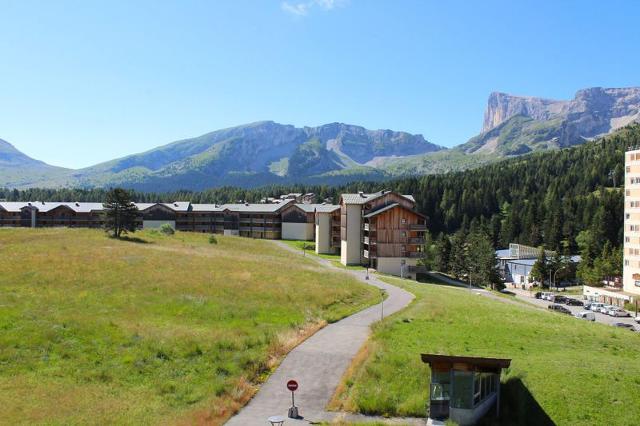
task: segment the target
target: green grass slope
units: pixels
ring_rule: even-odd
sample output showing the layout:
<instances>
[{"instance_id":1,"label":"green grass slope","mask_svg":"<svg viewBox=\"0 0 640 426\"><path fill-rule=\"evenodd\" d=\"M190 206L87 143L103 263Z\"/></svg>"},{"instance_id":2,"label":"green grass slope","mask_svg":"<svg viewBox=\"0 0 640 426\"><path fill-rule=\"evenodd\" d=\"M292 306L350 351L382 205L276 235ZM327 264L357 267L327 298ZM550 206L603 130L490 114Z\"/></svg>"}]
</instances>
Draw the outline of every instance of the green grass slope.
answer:
<instances>
[{"instance_id":1,"label":"green grass slope","mask_svg":"<svg viewBox=\"0 0 640 426\"><path fill-rule=\"evenodd\" d=\"M269 242L235 237L218 237L218 244L209 244L206 234L179 233L170 237L148 232L134 234L144 242L117 241L106 237L102 231L74 229L1 229L0 240L0 424L111 424L206 423L219 424L253 394L256 384L266 376L288 350L323 323L336 320L377 302L378 292L341 273L326 272L306 258L291 262L291 254Z\"/></svg>"},{"instance_id":2,"label":"green grass slope","mask_svg":"<svg viewBox=\"0 0 640 426\"><path fill-rule=\"evenodd\" d=\"M511 367L503 375L502 422L487 418L487 424L522 424L539 425L551 422L561 425L637 424L640 417L638 398L640 391L640 335L618 329L532 308L502 302L454 288L389 278L392 283L402 286L415 294L417 298L411 306L387 319L374 330L373 336L345 381L334 405L363 413L397 416L424 416L428 396L429 368L419 360L421 353L506 357L512 359Z\"/></svg>"}]
</instances>

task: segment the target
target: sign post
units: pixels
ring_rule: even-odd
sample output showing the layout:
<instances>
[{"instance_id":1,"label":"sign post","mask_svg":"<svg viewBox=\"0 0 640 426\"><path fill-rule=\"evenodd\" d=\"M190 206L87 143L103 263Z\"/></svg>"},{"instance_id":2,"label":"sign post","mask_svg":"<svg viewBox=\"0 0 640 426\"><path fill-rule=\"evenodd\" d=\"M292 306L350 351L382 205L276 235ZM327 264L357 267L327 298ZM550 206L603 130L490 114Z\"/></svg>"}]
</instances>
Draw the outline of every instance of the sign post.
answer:
<instances>
[{"instance_id":1,"label":"sign post","mask_svg":"<svg viewBox=\"0 0 640 426\"><path fill-rule=\"evenodd\" d=\"M295 406L295 400L294 393L298 388L298 383L294 380L289 380L286 385L288 390L291 391L292 397L292 406L288 411L288 417L296 419L299 418L298 409L299 408Z\"/></svg>"}]
</instances>

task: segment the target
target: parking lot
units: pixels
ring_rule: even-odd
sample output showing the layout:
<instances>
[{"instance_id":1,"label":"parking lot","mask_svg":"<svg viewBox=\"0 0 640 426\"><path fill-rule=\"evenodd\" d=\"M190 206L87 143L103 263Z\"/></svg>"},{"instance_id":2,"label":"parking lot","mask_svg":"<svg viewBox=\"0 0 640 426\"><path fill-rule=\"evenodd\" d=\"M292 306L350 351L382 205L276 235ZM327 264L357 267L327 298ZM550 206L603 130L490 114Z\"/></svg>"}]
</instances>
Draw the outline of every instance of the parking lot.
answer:
<instances>
[{"instance_id":1,"label":"parking lot","mask_svg":"<svg viewBox=\"0 0 640 426\"><path fill-rule=\"evenodd\" d=\"M634 325L636 331L640 329L640 324L636 323L633 318L634 312L630 312L631 317L614 317L601 313L595 312L596 323L597 322L610 325L620 322L626 323ZM515 289L509 288L508 291L514 293L516 298L523 300L545 309L552 303L546 300L537 299L532 295L536 292L531 293L525 290ZM568 309L574 314L585 310L584 307L578 306L571 306L564 304L559 304ZM564 295L568 297L579 300L584 301L581 295Z\"/></svg>"}]
</instances>

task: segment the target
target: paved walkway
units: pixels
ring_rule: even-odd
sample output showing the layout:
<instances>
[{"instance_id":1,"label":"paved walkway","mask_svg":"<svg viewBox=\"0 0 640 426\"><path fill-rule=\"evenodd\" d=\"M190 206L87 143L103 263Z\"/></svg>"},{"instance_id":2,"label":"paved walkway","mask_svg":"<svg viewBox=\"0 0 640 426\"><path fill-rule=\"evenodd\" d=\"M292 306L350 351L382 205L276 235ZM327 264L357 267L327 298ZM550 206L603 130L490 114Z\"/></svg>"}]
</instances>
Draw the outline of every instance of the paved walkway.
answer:
<instances>
[{"instance_id":1,"label":"paved walkway","mask_svg":"<svg viewBox=\"0 0 640 426\"><path fill-rule=\"evenodd\" d=\"M350 421L357 420L376 420L373 418L325 411L325 407L333 395L345 371L370 334L370 325L381 319L381 304L377 304L323 328L291 351L250 402L235 416L228 421L227 425L238 426L268 425L267 418L276 415L286 416L291 403L291 394L286 388L286 382L294 378L299 384L295 402L303 419L298 420L286 419L285 425L306 424L311 422L328 421L338 418ZM348 273L368 284L385 290L388 296L383 304L384 316L397 312L407 306L414 298L413 294L395 286L383 282L371 275L369 280L365 280L365 272L357 270L347 270L335 267L330 262L315 256L309 256L326 267ZM274 242L299 256L299 252L283 243ZM402 420L404 424L419 424L419 418Z\"/></svg>"}]
</instances>

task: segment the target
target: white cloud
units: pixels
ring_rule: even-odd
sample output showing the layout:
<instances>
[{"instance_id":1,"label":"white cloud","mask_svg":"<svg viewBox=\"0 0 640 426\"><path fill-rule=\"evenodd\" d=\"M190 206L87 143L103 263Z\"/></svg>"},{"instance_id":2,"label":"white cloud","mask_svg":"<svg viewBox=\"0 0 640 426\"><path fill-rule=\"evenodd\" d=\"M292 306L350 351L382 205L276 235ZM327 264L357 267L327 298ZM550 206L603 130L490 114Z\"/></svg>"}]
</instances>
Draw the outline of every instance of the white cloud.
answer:
<instances>
[{"instance_id":1,"label":"white cloud","mask_svg":"<svg viewBox=\"0 0 640 426\"><path fill-rule=\"evenodd\" d=\"M328 11L347 4L347 0L306 0L308 1L296 2L282 1L281 6L282 10L296 16L307 16L313 8L319 8Z\"/></svg>"}]
</instances>

